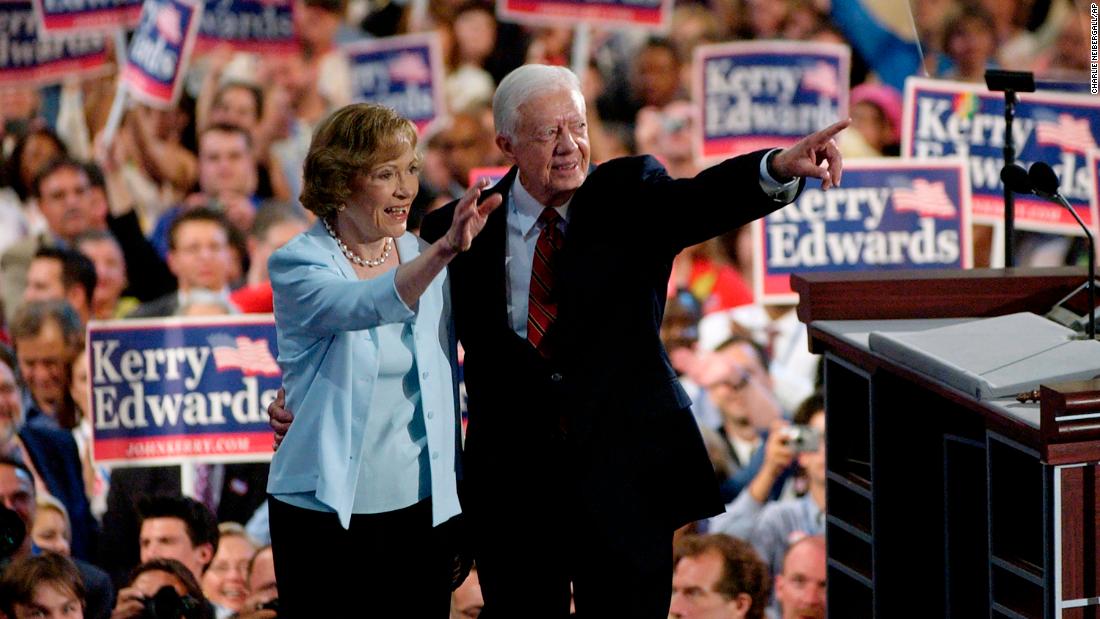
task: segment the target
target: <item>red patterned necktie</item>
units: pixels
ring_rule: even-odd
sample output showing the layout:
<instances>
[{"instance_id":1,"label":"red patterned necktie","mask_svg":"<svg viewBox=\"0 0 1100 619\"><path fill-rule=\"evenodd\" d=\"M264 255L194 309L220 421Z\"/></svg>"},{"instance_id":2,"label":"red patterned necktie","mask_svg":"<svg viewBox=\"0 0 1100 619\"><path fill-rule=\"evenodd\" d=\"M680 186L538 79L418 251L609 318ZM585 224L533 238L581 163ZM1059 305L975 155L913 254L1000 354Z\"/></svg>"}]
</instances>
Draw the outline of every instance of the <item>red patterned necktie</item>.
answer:
<instances>
[{"instance_id":1,"label":"red patterned necktie","mask_svg":"<svg viewBox=\"0 0 1100 619\"><path fill-rule=\"evenodd\" d=\"M543 339L557 315L557 301L553 293L555 276L553 268L555 254L564 245L564 237L559 228L560 215L554 208L545 208L539 217L539 222L544 225L538 237L533 259L529 298L528 328L527 332L529 342L544 356L549 356L550 352L543 343Z\"/></svg>"}]
</instances>

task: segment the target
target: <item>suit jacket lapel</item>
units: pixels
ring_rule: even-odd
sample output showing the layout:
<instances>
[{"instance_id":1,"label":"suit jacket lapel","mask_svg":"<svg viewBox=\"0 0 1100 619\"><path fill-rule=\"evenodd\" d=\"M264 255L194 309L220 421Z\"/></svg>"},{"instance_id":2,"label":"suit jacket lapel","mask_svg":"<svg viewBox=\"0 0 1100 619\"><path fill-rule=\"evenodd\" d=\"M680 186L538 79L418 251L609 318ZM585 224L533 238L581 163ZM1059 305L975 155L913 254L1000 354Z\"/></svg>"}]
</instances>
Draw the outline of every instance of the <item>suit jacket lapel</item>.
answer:
<instances>
[{"instance_id":1,"label":"suit jacket lapel","mask_svg":"<svg viewBox=\"0 0 1100 619\"><path fill-rule=\"evenodd\" d=\"M509 193L519 171L514 167L495 185L487 193L501 193L504 201L489 217L485 227L475 240L469 252L466 266L467 290L474 287L478 292L477 298L466 301L475 304L480 308L479 313L491 313L487 318L487 324L494 327L503 325L507 329L512 330L508 319L507 275L505 265L505 258L507 254L507 212L509 208Z\"/></svg>"}]
</instances>

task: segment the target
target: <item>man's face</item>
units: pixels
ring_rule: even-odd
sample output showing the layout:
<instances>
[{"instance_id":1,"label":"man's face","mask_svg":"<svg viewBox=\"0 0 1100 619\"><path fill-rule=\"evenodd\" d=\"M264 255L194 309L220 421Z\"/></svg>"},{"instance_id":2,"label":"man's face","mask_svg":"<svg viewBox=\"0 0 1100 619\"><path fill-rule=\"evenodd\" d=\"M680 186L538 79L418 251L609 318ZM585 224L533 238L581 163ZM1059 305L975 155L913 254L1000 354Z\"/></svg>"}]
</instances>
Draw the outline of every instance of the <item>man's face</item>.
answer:
<instances>
[{"instance_id":1,"label":"man's face","mask_svg":"<svg viewBox=\"0 0 1100 619\"><path fill-rule=\"evenodd\" d=\"M466 579L458 589L454 590L451 601L450 619L476 619L480 616L484 603L477 570L470 572Z\"/></svg>"},{"instance_id":2,"label":"man's face","mask_svg":"<svg viewBox=\"0 0 1100 619\"><path fill-rule=\"evenodd\" d=\"M742 619L752 602L744 593L732 600L714 590L722 575L723 561L718 552L708 551L696 556L683 558L676 564L672 583L673 591L670 609L670 616L676 619Z\"/></svg>"},{"instance_id":3,"label":"man's face","mask_svg":"<svg viewBox=\"0 0 1100 619\"><path fill-rule=\"evenodd\" d=\"M66 341L61 327L55 320L46 319L37 335L16 338L15 344L21 372L33 398L39 406L51 411L61 402L68 387L69 365L72 355L72 350Z\"/></svg>"},{"instance_id":4,"label":"man's face","mask_svg":"<svg viewBox=\"0 0 1100 619\"><path fill-rule=\"evenodd\" d=\"M222 226L212 221L189 221L177 226L174 247L168 252L168 266L178 279L180 290L185 292L195 288L204 288L214 291L221 291L228 283L230 264L232 253L229 248L228 235Z\"/></svg>"},{"instance_id":5,"label":"man's face","mask_svg":"<svg viewBox=\"0 0 1100 619\"><path fill-rule=\"evenodd\" d=\"M115 241L108 239L96 239L82 242L79 246L78 250L93 262L97 277L97 283L93 296L93 300L97 307L101 306L113 307L121 296L127 284L127 277L125 259L119 246Z\"/></svg>"},{"instance_id":6,"label":"man's face","mask_svg":"<svg viewBox=\"0 0 1100 619\"><path fill-rule=\"evenodd\" d=\"M825 411L819 411L812 416L808 425L817 433L820 438L817 451L799 453L798 457L799 465L806 470L811 484L824 487L826 476L826 448L824 439L825 425Z\"/></svg>"},{"instance_id":7,"label":"man's face","mask_svg":"<svg viewBox=\"0 0 1100 619\"><path fill-rule=\"evenodd\" d=\"M200 190L209 197L224 199L227 194L249 197L254 193L256 184L256 164L245 137L241 133L218 130L210 130L201 135L198 156Z\"/></svg>"},{"instance_id":8,"label":"man's face","mask_svg":"<svg viewBox=\"0 0 1100 619\"><path fill-rule=\"evenodd\" d=\"M55 258L38 257L31 260L27 273L27 283L23 297L24 302L37 301L60 300L66 298L62 275L62 264Z\"/></svg>"},{"instance_id":9,"label":"man's face","mask_svg":"<svg viewBox=\"0 0 1100 619\"><path fill-rule=\"evenodd\" d=\"M197 579L201 579L203 568L212 558L211 544L193 545L189 536L184 521L174 517L156 517L145 519L142 523L139 540L141 563L157 558L175 559L190 569Z\"/></svg>"},{"instance_id":10,"label":"man's face","mask_svg":"<svg viewBox=\"0 0 1100 619\"><path fill-rule=\"evenodd\" d=\"M17 385L13 369L4 363L0 361L0 446L7 446L16 433L23 420L23 403L19 386Z\"/></svg>"},{"instance_id":11,"label":"man's face","mask_svg":"<svg viewBox=\"0 0 1100 619\"><path fill-rule=\"evenodd\" d=\"M39 208L52 232L63 239L70 240L91 228L91 213L90 184L85 171L69 167L61 167L43 179L39 186Z\"/></svg>"},{"instance_id":12,"label":"man's face","mask_svg":"<svg viewBox=\"0 0 1100 619\"><path fill-rule=\"evenodd\" d=\"M563 205L585 181L590 160L590 154L584 101L580 93L564 88L533 96L519 107L518 120L514 136L497 135L497 145L508 159L519 167L520 180L526 190L543 205L553 207Z\"/></svg>"},{"instance_id":13,"label":"man's face","mask_svg":"<svg viewBox=\"0 0 1100 619\"><path fill-rule=\"evenodd\" d=\"M73 591L52 581L41 581L35 587L31 604L27 605L20 603L14 603L15 615L13 619L82 619L84 606Z\"/></svg>"},{"instance_id":14,"label":"man's face","mask_svg":"<svg viewBox=\"0 0 1100 619\"><path fill-rule=\"evenodd\" d=\"M263 603L278 597L278 590L276 580L272 548L268 547L258 552L252 562L252 568L248 578L249 590L253 596L257 596Z\"/></svg>"},{"instance_id":15,"label":"man's face","mask_svg":"<svg viewBox=\"0 0 1100 619\"><path fill-rule=\"evenodd\" d=\"M776 598L781 606L783 619L823 619L825 615L826 575L826 557L824 544L811 541L806 541L798 544L790 550L784 564L783 572L776 577Z\"/></svg>"},{"instance_id":16,"label":"man's face","mask_svg":"<svg viewBox=\"0 0 1100 619\"><path fill-rule=\"evenodd\" d=\"M722 413L725 421L735 427L736 434L747 441L755 438L756 433L751 420L755 418L777 416L769 412L777 406L771 391L771 381L754 348L746 342L739 342L709 355L704 361L704 367L700 377L700 384L707 389L709 396Z\"/></svg>"}]
</instances>

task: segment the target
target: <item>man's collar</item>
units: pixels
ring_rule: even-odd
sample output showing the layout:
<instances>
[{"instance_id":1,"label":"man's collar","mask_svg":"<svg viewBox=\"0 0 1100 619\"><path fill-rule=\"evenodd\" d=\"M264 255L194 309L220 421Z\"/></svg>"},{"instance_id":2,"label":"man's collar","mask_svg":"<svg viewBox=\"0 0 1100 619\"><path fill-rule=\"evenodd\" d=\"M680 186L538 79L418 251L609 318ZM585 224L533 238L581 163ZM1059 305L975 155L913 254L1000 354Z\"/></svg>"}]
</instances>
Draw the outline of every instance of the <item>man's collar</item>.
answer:
<instances>
[{"instance_id":1,"label":"man's collar","mask_svg":"<svg viewBox=\"0 0 1100 619\"><path fill-rule=\"evenodd\" d=\"M530 194L523 185L517 172L516 179L512 186L511 198L510 202L513 215L515 219L516 228L525 236L531 233L537 222L538 218L546 207ZM573 198L571 198L562 205L555 208L565 221L568 222L569 214L569 207Z\"/></svg>"}]
</instances>

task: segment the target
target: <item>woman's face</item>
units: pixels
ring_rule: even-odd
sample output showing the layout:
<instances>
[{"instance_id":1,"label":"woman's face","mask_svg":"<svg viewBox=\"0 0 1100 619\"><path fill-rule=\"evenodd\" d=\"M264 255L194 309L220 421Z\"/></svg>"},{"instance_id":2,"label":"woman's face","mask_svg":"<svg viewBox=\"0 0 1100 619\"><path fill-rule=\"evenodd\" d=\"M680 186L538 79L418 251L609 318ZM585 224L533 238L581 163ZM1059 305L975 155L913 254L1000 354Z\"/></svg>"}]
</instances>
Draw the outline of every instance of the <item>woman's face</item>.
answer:
<instances>
[{"instance_id":1,"label":"woman's face","mask_svg":"<svg viewBox=\"0 0 1100 619\"><path fill-rule=\"evenodd\" d=\"M360 240L372 241L387 237L399 237L405 232L410 206L418 191L418 175L420 171L420 164L411 145L406 143L400 155L393 159L381 162L356 177L352 182L352 194L347 203L347 208L338 215L349 219L353 227L366 238Z\"/></svg>"},{"instance_id":2,"label":"woman's face","mask_svg":"<svg viewBox=\"0 0 1100 619\"><path fill-rule=\"evenodd\" d=\"M204 594L210 601L234 611L239 611L243 602L248 595L247 583L249 562L254 552L253 546L245 539L236 535L231 535L220 538L217 552L209 567L203 575L201 584Z\"/></svg>"},{"instance_id":3,"label":"woman's face","mask_svg":"<svg viewBox=\"0 0 1100 619\"><path fill-rule=\"evenodd\" d=\"M68 528L62 515L54 509L37 509L32 531L32 538L35 545L42 549L53 551L65 556L70 556L70 545Z\"/></svg>"},{"instance_id":4,"label":"woman's face","mask_svg":"<svg viewBox=\"0 0 1100 619\"><path fill-rule=\"evenodd\" d=\"M20 172L23 181L27 187L31 186L38 171L48 162L61 155L60 149L53 139L44 134L38 133L30 136L25 144L20 163Z\"/></svg>"}]
</instances>

